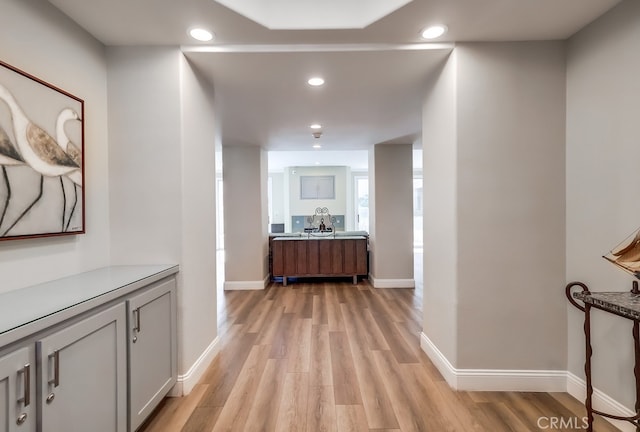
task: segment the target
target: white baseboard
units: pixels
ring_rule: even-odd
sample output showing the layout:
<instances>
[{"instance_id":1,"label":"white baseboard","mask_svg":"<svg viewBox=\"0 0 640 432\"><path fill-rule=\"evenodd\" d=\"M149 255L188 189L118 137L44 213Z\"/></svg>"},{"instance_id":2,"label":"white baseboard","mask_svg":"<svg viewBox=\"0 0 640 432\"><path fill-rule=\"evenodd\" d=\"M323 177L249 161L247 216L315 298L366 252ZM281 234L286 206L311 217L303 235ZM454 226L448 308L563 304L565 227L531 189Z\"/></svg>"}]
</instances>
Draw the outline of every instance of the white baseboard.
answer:
<instances>
[{"instance_id":1,"label":"white baseboard","mask_svg":"<svg viewBox=\"0 0 640 432\"><path fill-rule=\"evenodd\" d=\"M270 275L268 275L261 281L224 281L224 291L237 290L263 290L267 286L270 279Z\"/></svg>"},{"instance_id":2,"label":"white baseboard","mask_svg":"<svg viewBox=\"0 0 640 432\"><path fill-rule=\"evenodd\" d=\"M566 371L544 370L496 370L474 369L456 369L425 334L421 332L421 347L453 389L469 391L525 391L564 392L567 388Z\"/></svg>"},{"instance_id":3,"label":"white baseboard","mask_svg":"<svg viewBox=\"0 0 640 432\"><path fill-rule=\"evenodd\" d=\"M376 278L369 274L368 278L371 284L375 288L415 288L415 279L386 279Z\"/></svg>"},{"instance_id":4,"label":"white baseboard","mask_svg":"<svg viewBox=\"0 0 640 432\"><path fill-rule=\"evenodd\" d=\"M178 375L176 383L169 393L168 397L179 397L188 395L192 390L209 366L219 351L219 347L218 345L219 339L217 336L184 375Z\"/></svg>"},{"instance_id":5,"label":"white baseboard","mask_svg":"<svg viewBox=\"0 0 640 432\"><path fill-rule=\"evenodd\" d=\"M592 397L592 401L594 409L614 415L623 416L634 416L635 412L621 404L606 394L599 390L594 388L594 392ZM581 378L570 372L567 372L567 387L566 391L575 398L582 402L586 399L586 382ZM624 432L635 432L636 428L631 424L627 422L604 418Z\"/></svg>"},{"instance_id":6,"label":"white baseboard","mask_svg":"<svg viewBox=\"0 0 640 432\"><path fill-rule=\"evenodd\" d=\"M484 370L456 369L435 345L425 334L421 333L421 348L431 360L450 386L456 390L479 391L532 391L555 392L566 392L582 402L586 396L586 382L569 371L508 370ZM635 413L598 389L594 389L593 398L593 405L595 409L615 415L622 416L633 416ZM627 422L604 418L623 432L636 432L635 427Z\"/></svg>"}]
</instances>

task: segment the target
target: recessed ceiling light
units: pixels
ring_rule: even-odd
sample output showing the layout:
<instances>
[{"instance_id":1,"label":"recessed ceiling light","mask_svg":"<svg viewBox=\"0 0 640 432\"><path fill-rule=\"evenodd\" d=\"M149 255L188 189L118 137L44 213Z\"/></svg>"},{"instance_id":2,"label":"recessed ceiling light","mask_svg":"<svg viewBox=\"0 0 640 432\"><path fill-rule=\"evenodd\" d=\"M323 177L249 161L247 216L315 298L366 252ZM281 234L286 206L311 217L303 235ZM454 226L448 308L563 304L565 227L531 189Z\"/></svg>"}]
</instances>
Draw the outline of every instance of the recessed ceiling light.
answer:
<instances>
[{"instance_id":1,"label":"recessed ceiling light","mask_svg":"<svg viewBox=\"0 0 640 432\"><path fill-rule=\"evenodd\" d=\"M311 127L310 128L315 130L320 129L323 127L319 124L313 124L309 126Z\"/></svg>"},{"instance_id":2,"label":"recessed ceiling light","mask_svg":"<svg viewBox=\"0 0 640 432\"><path fill-rule=\"evenodd\" d=\"M320 86L324 84L324 79L320 77L313 77L308 80L308 84L312 86Z\"/></svg>"},{"instance_id":3,"label":"recessed ceiling light","mask_svg":"<svg viewBox=\"0 0 640 432\"><path fill-rule=\"evenodd\" d=\"M189 31L189 35L193 38L199 41L205 42L210 41L213 39L214 35L209 31L205 29L201 28L194 28Z\"/></svg>"},{"instance_id":4,"label":"recessed ceiling light","mask_svg":"<svg viewBox=\"0 0 640 432\"><path fill-rule=\"evenodd\" d=\"M434 39L439 37L446 33L447 29L447 27L443 25L436 25L426 28L422 33L422 38L427 39Z\"/></svg>"},{"instance_id":5,"label":"recessed ceiling light","mask_svg":"<svg viewBox=\"0 0 640 432\"><path fill-rule=\"evenodd\" d=\"M313 148L317 149L321 148L321 145L319 144L315 144L314 143Z\"/></svg>"},{"instance_id":6,"label":"recessed ceiling light","mask_svg":"<svg viewBox=\"0 0 640 432\"><path fill-rule=\"evenodd\" d=\"M316 161L315 164L316 165L320 165L320 162Z\"/></svg>"}]
</instances>

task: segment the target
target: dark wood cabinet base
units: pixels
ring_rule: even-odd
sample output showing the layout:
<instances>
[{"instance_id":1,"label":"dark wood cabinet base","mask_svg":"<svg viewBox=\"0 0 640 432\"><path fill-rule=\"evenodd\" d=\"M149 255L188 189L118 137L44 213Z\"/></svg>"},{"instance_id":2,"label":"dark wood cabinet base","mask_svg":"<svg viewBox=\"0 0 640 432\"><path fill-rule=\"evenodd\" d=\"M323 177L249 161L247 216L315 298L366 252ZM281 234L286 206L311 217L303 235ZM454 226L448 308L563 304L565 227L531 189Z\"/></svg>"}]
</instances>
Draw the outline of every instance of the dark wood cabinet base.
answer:
<instances>
[{"instance_id":1,"label":"dark wood cabinet base","mask_svg":"<svg viewBox=\"0 0 640 432\"><path fill-rule=\"evenodd\" d=\"M367 237L324 237L320 238L308 237L295 238L279 237L272 240L272 276L282 278L285 286L289 277L339 277L352 276L354 283L357 283L357 276L368 274L367 255Z\"/></svg>"}]
</instances>

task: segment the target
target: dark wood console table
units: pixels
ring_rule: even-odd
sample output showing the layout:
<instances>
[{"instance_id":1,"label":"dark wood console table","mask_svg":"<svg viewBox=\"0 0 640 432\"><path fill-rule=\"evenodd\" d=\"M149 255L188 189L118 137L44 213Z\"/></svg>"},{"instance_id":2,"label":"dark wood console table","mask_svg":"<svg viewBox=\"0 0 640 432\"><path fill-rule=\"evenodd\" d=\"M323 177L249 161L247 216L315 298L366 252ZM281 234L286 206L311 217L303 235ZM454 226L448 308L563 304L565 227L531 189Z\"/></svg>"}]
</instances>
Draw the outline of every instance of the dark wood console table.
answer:
<instances>
[{"instance_id":1,"label":"dark wood console table","mask_svg":"<svg viewBox=\"0 0 640 432\"><path fill-rule=\"evenodd\" d=\"M365 236L323 237L277 237L272 240L272 270L274 276L283 278L283 285L287 284L287 277L322 277L349 276L353 277L353 282L357 284L357 276L367 274L367 240Z\"/></svg>"},{"instance_id":2,"label":"dark wood console table","mask_svg":"<svg viewBox=\"0 0 640 432\"><path fill-rule=\"evenodd\" d=\"M586 397L585 404L587 412L588 424L587 431L593 432L593 426L594 414L613 419L626 421L636 426L636 431L640 432L640 292L638 288L638 282L634 280L632 292L602 292L592 293L585 284L578 282L569 283L565 289L566 295L572 305L584 312L584 329L586 341L585 346L586 350L585 365L586 387ZM636 415L627 417L614 415L593 409L592 402L593 391L592 380L591 360L592 356L590 314L592 307L633 321L633 334L635 358L634 372L636 387L636 400L635 407ZM583 288L580 292L570 292L575 287ZM576 299L583 302L584 306L579 304Z\"/></svg>"}]
</instances>

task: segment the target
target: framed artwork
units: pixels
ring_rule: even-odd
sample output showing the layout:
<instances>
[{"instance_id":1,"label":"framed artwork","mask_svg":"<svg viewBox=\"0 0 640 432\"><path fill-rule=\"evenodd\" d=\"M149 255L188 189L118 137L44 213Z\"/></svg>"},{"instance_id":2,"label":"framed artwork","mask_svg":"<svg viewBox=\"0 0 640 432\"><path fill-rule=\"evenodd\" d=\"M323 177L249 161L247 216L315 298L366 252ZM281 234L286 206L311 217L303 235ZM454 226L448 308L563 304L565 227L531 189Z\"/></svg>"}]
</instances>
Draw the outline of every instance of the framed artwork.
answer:
<instances>
[{"instance_id":1,"label":"framed artwork","mask_svg":"<svg viewBox=\"0 0 640 432\"><path fill-rule=\"evenodd\" d=\"M27 73L0 61L0 240L80 234L85 232L84 155L84 101L73 95Z\"/></svg>"},{"instance_id":2,"label":"framed artwork","mask_svg":"<svg viewBox=\"0 0 640 432\"><path fill-rule=\"evenodd\" d=\"M308 199L321 200L319 199L330 200L335 199L335 176L300 176L300 199L303 200Z\"/></svg>"}]
</instances>

